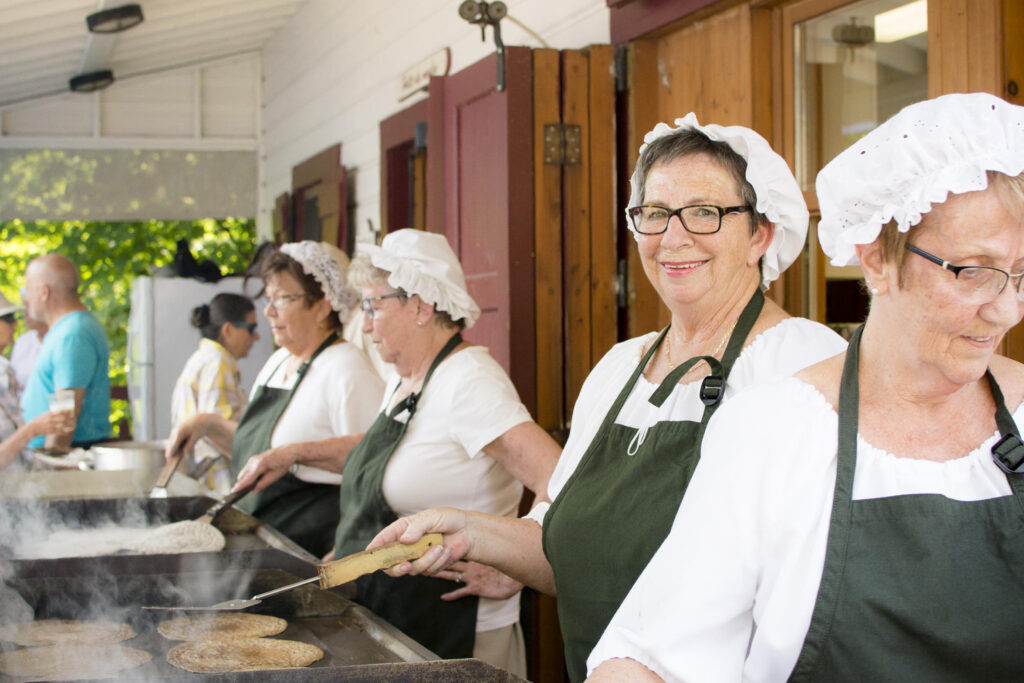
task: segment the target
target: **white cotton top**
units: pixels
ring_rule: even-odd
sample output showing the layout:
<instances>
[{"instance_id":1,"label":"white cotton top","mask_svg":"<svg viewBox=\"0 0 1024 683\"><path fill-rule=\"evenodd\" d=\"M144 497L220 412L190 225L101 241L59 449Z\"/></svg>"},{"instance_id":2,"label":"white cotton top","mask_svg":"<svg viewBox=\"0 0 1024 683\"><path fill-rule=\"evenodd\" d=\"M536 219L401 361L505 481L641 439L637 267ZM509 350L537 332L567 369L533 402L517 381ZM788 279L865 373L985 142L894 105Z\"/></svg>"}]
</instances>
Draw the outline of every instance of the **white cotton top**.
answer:
<instances>
[{"instance_id":1,"label":"white cotton top","mask_svg":"<svg viewBox=\"0 0 1024 683\"><path fill-rule=\"evenodd\" d=\"M384 383L364 354L350 343L344 342L330 346L314 359L305 376L276 425L271 437L271 447L364 433L376 418L376 409L383 395ZM250 402L258 387L266 385L271 388L290 389L296 384L297 372L285 381L284 374L289 352L282 347L272 354L257 376L250 397ZM306 465L298 465L292 470L296 477L310 483L340 484L342 475Z\"/></svg>"},{"instance_id":2,"label":"white cotton top","mask_svg":"<svg viewBox=\"0 0 1024 683\"><path fill-rule=\"evenodd\" d=\"M637 660L668 681L730 682L771 682L788 680L805 639L823 570L836 471L838 415L815 388L793 377L749 390L719 410L711 420L703 444L703 454L669 534L617 612L587 662L590 671L607 658L626 657ZM942 463L902 457L876 449L859 437L853 488L854 500L913 494L938 494L965 502L1011 495L1010 483L992 460L990 450L999 436L995 433L974 450L957 459ZM1017 407L1013 420L1022 425L1024 407Z\"/></svg>"},{"instance_id":3,"label":"white cotton top","mask_svg":"<svg viewBox=\"0 0 1024 683\"><path fill-rule=\"evenodd\" d=\"M739 355L727 380L723 404L753 383L791 375L800 370L844 351L847 343L839 335L823 325L801 318L788 318L758 335ZM616 344L599 362L586 379L574 408L570 434L549 483L548 496L553 501L570 478L596 434L612 404L642 358L644 350L658 335L651 333ZM702 381L693 381L676 387L659 409L647 401L658 387L641 375L615 422L635 428L663 421L701 421L705 407L698 394ZM545 502L535 506L527 516L541 524L550 504Z\"/></svg>"},{"instance_id":4,"label":"white cotton top","mask_svg":"<svg viewBox=\"0 0 1024 683\"><path fill-rule=\"evenodd\" d=\"M386 468L382 486L386 501L399 516L406 516L432 507L447 506L507 517L515 517L524 487L502 465L481 450L513 427L531 420L507 374L483 346L471 346L447 356L436 369L419 399L415 416ZM485 632L518 622L519 594L507 600L480 599L476 630ZM388 383L385 402L389 402L400 380L397 376ZM403 412L395 418L407 422L408 412Z\"/></svg>"}]
</instances>

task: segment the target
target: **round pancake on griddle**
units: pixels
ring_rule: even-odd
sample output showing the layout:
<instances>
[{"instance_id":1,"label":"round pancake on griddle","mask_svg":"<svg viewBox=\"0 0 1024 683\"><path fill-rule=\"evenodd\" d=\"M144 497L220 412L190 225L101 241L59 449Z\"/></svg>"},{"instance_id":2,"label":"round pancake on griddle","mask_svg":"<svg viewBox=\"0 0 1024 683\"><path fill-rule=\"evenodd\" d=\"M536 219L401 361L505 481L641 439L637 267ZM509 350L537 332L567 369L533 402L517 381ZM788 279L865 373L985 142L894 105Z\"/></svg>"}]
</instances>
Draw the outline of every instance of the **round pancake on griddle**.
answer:
<instances>
[{"instance_id":1,"label":"round pancake on griddle","mask_svg":"<svg viewBox=\"0 0 1024 683\"><path fill-rule=\"evenodd\" d=\"M137 635L133 628L127 624L114 622L48 619L10 624L0 625L0 640L11 642L24 646L35 646L68 643L114 643L133 638Z\"/></svg>"},{"instance_id":2,"label":"round pancake on griddle","mask_svg":"<svg viewBox=\"0 0 1024 683\"><path fill-rule=\"evenodd\" d=\"M188 641L172 647L167 653L167 662L178 668L195 673L217 673L266 670L305 667L323 658L323 650L313 645L297 641L269 638L232 638L216 637L208 640Z\"/></svg>"},{"instance_id":3,"label":"round pancake on griddle","mask_svg":"<svg viewBox=\"0 0 1024 683\"><path fill-rule=\"evenodd\" d=\"M237 612L202 614L179 617L167 620L158 625L158 633L171 640L191 641L223 636L232 637L250 637L255 638L280 634L287 626L286 620L271 616Z\"/></svg>"},{"instance_id":4,"label":"round pancake on griddle","mask_svg":"<svg viewBox=\"0 0 1024 683\"><path fill-rule=\"evenodd\" d=\"M0 654L0 672L9 676L27 678L38 681L52 681L109 678L114 677L127 670L136 668L150 661L151 655L147 652L138 649L116 644L75 643L18 649Z\"/></svg>"}]
</instances>

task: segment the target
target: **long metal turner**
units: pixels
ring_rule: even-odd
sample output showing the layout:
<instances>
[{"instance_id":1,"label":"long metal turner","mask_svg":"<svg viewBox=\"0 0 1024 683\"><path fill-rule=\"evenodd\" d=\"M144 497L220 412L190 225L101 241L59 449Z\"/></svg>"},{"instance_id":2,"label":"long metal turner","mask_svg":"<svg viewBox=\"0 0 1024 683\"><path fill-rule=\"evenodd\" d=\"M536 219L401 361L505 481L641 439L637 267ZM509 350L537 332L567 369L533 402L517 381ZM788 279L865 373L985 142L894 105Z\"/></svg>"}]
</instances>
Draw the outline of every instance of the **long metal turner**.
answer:
<instances>
[{"instance_id":1,"label":"long metal turner","mask_svg":"<svg viewBox=\"0 0 1024 683\"><path fill-rule=\"evenodd\" d=\"M402 562L419 558L433 545L443 545L443 536L439 533L431 533L423 536L420 540L413 544L392 543L373 550L359 552L329 563L317 566L317 576L295 582L254 596L248 599L234 599L203 607L179 606L170 607L154 606L142 607L148 610L189 611L224 611L241 610L261 603L264 598L293 589L300 586L319 581L320 587L324 589L335 587L376 571L389 568Z\"/></svg>"}]
</instances>

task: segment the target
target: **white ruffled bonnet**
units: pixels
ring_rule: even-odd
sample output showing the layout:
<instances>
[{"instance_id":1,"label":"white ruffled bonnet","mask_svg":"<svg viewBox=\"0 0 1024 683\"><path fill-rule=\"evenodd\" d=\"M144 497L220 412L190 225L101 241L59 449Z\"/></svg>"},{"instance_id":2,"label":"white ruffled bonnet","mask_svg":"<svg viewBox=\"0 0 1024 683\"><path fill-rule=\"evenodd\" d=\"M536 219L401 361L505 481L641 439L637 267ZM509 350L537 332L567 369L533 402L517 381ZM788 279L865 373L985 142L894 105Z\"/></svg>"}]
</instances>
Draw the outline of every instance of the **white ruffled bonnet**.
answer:
<instances>
[{"instance_id":1,"label":"white ruffled bonnet","mask_svg":"<svg viewBox=\"0 0 1024 683\"><path fill-rule=\"evenodd\" d=\"M333 245L324 242L306 241L285 244L280 247L280 251L298 262L305 273L312 276L320 286L324 293L326 299L344 325L359 302L359 294L348 284L347 273L349 259L345 253Z\"/></svg>"},{"instance_id":2,"label":"white ruffled bonnet","mask_svg":"<svg viewBox=\"0 0 1024 683\"><path fill-rule=\"evenodd\" d=\"M463 271L456 255L443 235L406 228L386 234L381 245L361 244L360 249L369 256L373 266L389 272L388 282L391 286L416 295L439 310L447 312L453 320L464 319L466 328L472 327L482 312L468 291Z\"/></svg>"},{"instance_id":3,"label":"white ruffled bonnet","mask_svg":"<svg viewBox=\"0 0 1024 683\"><path fill-rule=\"evenodd\" d=\"M1012 105L989 93L949 94L908 106L839 154L818 173L816 187L822 213L817 233L823 250L837 266L859 264L854 245L873 243L889 220L895 220L902 233L920 222L923 214L952 194L983 190L988 186L986 171L993 170L1013 177L1024 171L1024 107Z\"/></svg>"},{"instance_id":4,"label":"white ruffled bonnet","mask_svg":"<svg viewBox=\"0 0 1024 683\"><path fill-rule=\"evenodd\" d=\"M756 210L776 225L774 237L763 258L762 284L766 287L794 262L803 249L806 238L809 216L804 198L797 182L784 159L774 151L764 138L749 128L741 126L699 125L695 112L691 112L684 117L676 119L674 128L662 122L645 135L640 154L655 140L680 130L693 129L702 133L712 140L724 142L747 161L746 179L753 188L757 198ZM640 204L641 189L636 168L631 177L631 193L628 208ZM640 239L629 219L627 210L627 225L636 239Z\"/></svg>"}]
</instances>

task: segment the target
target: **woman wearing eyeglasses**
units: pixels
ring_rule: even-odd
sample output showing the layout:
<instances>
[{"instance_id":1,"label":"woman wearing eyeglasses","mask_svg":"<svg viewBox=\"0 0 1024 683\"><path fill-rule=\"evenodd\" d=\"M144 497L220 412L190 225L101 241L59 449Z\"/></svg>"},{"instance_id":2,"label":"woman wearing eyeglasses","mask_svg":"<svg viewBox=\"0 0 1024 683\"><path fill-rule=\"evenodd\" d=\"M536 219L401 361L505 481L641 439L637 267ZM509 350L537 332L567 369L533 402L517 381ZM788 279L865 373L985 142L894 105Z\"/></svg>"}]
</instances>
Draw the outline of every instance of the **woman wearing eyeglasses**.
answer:
<instances>
[{"instance_id":1,"label":"woman wearing eyeglasses","mask_svg":"<svg viewBox=\"0 0 1024 683\"><path fill-rule=\"evenodd\" d=\"M867 320L850 341L849 350L778 383L747 391L715 416L705 439L705 458L665 542L616 615L590 660L595 680L894 681L1017 681L1024 671L1024 654L1017 635L1024 631L1024 457L1019 426L1024 418L1024 366L997 354L1000 343L1024 314L1021 286L1024 257L1024 110L988 94L949 95L909 106L837 156L818 174L821 246L837 266L860 264L872 300Z\"/></svg>"},{"instance_id":2,"label":"woman wearing eyeglasses","mask_svg":"<svg viewBox=\"0 0 1024 683\"><path fill-rule=\"evenodd\" d=\"M277 349L258 374L248 404L240 420L231 420L211 411L186 420L169 439L168 456L183 447L188 452L202 436L207 438L220 450L231 453L232 471L236 475L252 457L266 452L324 454L345 446L353 435L362 434L372 423L383 391L383 383L362 351L341 339L342 321L348 319L359 298L347 282L347 257L339 250L322 242L306 241L284 245L264 260L261 269L267 301L265 311ZM318 557L331 549L339 512L338 493L339 475L314 466L298 465L271 486L243 498L239 506L274 527Z\"/></svg>"},{"instance_id":3,"label":"woman wearing eyeglasses","mask_svg":"<svg viewBox=\"0 0 1024 683\"><path fill-rule=\"evenodd\" d=\"M665 536L701 456L702 432L715 409L755 381L782 377L844 349L844 341L824 326L790 316L761 293L797 256L804 246L808 216L802 193L784 161L755 131L739 126L699 125L693 113L676 121L676 129L662 123L646 136L633 177L627 220L638 247L644 270L671 315L670 327L616 345L588 375L574 409L571 432L547 491L552 504L537 505L527 519L511 520L452 510L433 510L397 522L374 542L413 541L426 531L445 531L445 547L392 570L434 573L461 557L490 565L535 588L556 596L570 679L584 679L586 658L619 604Z\"/></svg>"},{"instance_id":4,"label":"woman wearing eyeglasses","mask_svg":"<svg viewBox=\"0 0 1024 683\"><path fill-rule=\"evenodd\" d=\"M343 473L340 520L334 537L336 557L361 551L381 529L400 516L440 505L449 505L514 519L525 486L542 496L560 448L531 418L506 373L485 348L462 340L461 331L473 325L482 312L468 292L460 262L443 236L405 228L388 234L379 246L365 244L350 270L352 281L363 290L364 328L384 361L393 364L397 375L389 382L383 400L373 404L377 417L355 449L336 452L329 466ZM525 652L519 618L519 586L500 600L474 595L481 569L469 565L442 577L390 577L380 573L358 579L356 599L443 658L475 657L525 676ZM259 480L258 490L295 461L270 455L249 461L236 486ZM306 453L297 453L298 462L316 462Z\"/></svg>"},{"instance_id":5,"label":"woman wearing eyeglasses","mask_svg":"<svg viewBox=\"0 0 1024 683\"><path fill-rule=\"evenodd\" d=\"M171 428L177 427L190 418L201 413L215 413L227 420L238 422L247 404L237 361L246 357L257 339L255 306L249 298L238 294L219 293L210 302L192 309L190 324L199 330L201 335L198 348L187 360L175 384L171 401ZM215 461L205 475L203 483L211 490L221 494L230 489L233 479L228 458L231 451L221 454L205 439L195 444L194 457L197 462L210 457Z\"/></svg>"}]
</instances>

